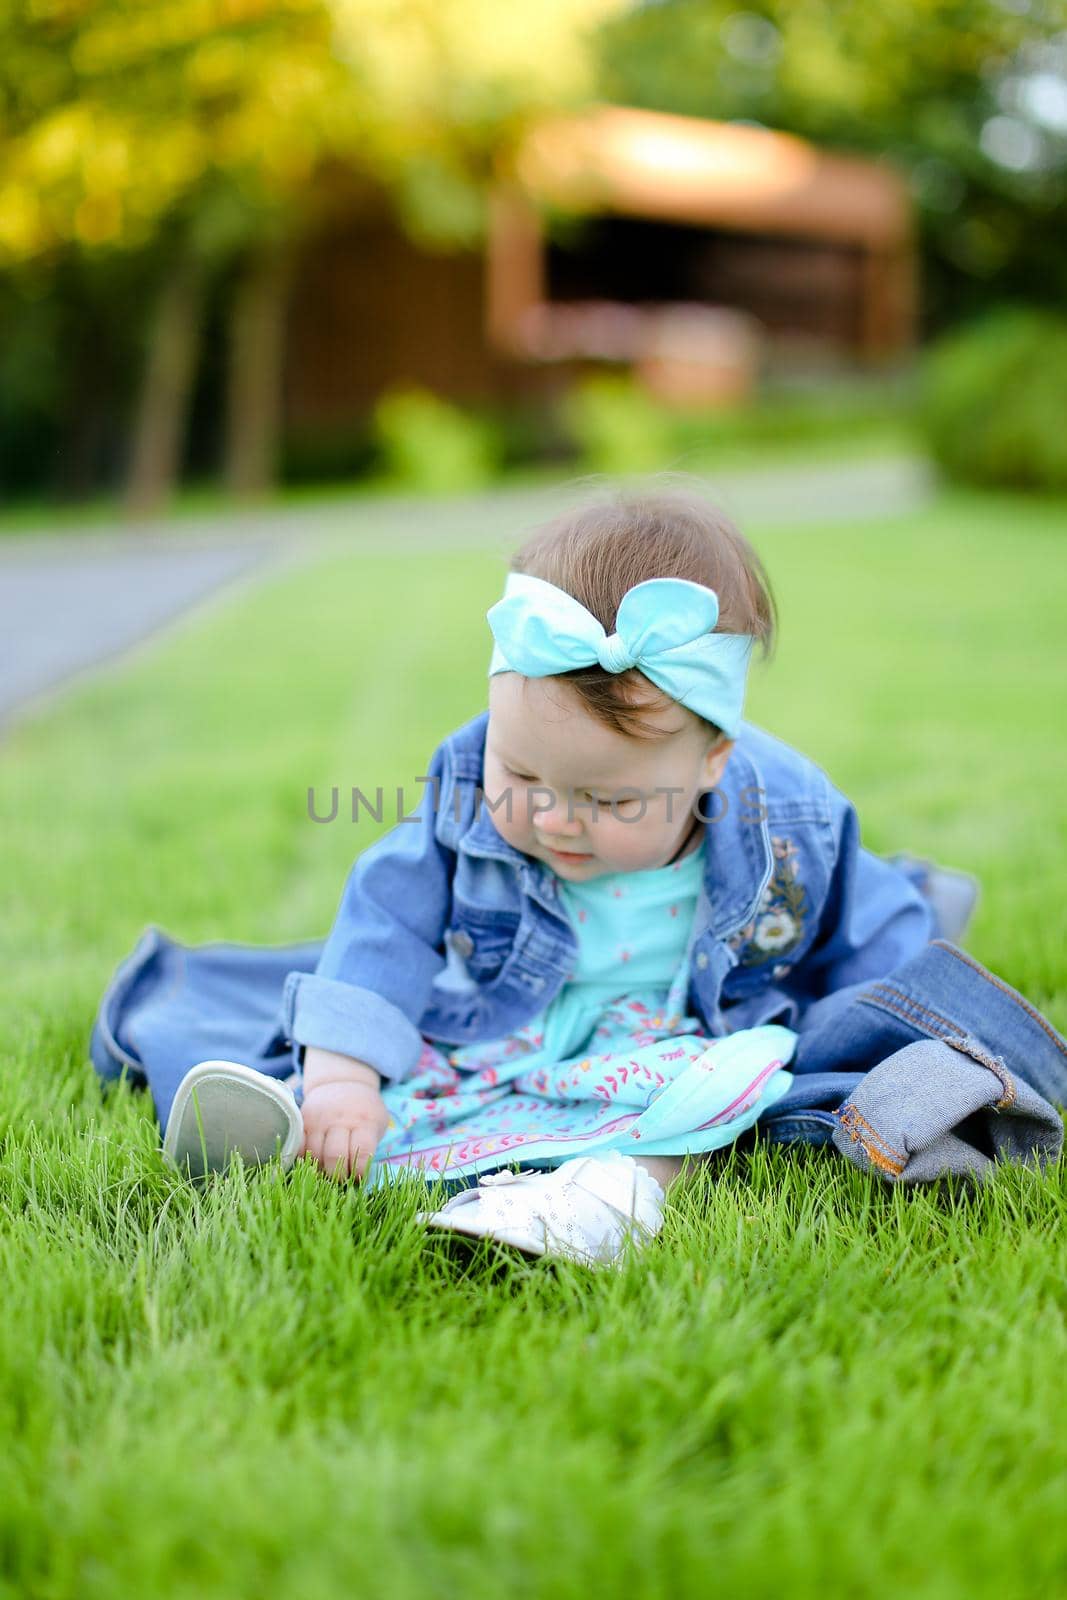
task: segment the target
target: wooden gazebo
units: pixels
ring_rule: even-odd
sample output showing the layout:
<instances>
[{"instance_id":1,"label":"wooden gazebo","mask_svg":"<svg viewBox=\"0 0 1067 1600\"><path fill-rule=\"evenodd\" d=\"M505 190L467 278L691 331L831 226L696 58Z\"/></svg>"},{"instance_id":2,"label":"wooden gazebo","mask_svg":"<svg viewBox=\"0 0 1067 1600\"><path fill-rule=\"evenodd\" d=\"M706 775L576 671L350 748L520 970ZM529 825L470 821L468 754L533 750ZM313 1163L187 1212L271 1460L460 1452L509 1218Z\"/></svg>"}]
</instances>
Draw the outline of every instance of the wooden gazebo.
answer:
<instances>
[{"instance_id":1,"label":"wooden gazebo","mask_svg":"<svg viewBox=\"0 0 1067 1600\"><path fill-rule=\"evenodd\" d=\"M529 135L517 161L515 182L497 196L488 254L488 314L491 337L501 348L521 348L524 315L532 305L551 303L549 253L543 221L546 210L609 224L603 231L619 248L639 235L626 221L645 231L644 269L655 248L657 226L662 242L699 252L709 235L731 238L718 271L703 252L703 285L698 264L686 276L696 299L702 286L713 300L742 299L759 314L760 301L774 302L767 285L776 279L785 286L778 300L787 300L789 279L803 272L804 255L839 262L836 277L823 269L817 291L831 280L848 289L840 318L843 342L861 356L877 357L905 349L915 336L915 263L911 206L903 178L889 165L826 153L802 139L767 129L605 105L582 115L542 125ZM655 275L646 271L643 295L657 295Z\"/></svg>"},{"instance_id":2,"label":"wooden gazebo","mask_svg":"<svg viewBox=\"0 0 1067 1600\"><path fill-rule=\"evenodd\" d=\"M910 201L903 179L885 163L824 152L807 141L767 129L606 105L542 124L530 133L492 200L489 236L483 252L435 253L404 238L385 213L375 222L364 217L314 247L297 274L288 318L286 426L310 434L343 429L365 415L391 383L417 383L461 401L490 403L540 393L567 380L571 362L588 358L567 343L584 309L619 308L621 325L643 308L717 308L757 326L769 362L796 350L854 365L879 363L905 352L913 343L916 317L915 258Z\"/></svg>"}]
</instances>

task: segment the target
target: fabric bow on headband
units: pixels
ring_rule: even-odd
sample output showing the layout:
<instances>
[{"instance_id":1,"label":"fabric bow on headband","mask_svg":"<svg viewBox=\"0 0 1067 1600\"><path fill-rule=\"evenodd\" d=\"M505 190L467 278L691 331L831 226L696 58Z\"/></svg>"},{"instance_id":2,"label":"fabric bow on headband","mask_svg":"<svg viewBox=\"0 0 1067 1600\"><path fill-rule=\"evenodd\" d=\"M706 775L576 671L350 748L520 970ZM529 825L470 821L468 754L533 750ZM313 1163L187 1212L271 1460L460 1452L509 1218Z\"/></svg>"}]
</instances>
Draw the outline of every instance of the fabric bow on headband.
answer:
<instances>
[{"instance_id":1,"label":"fabric bow on headband","mask_svg":"<svg viewBox=\"0 0 1067 1600\"><path fill-rule=\"evenodd\" d=\"M612 674L635 668L671 698L722 729L731 738L735 738L741 721L748 664L754 640L751 635L713 633L719 612L718 596L713 589L684 579L658 578L643 581L627 591L619 605L614 633L608 636L599 621L576 598L547 581L514 571L508 575L503 598L491 607L486 615L495 641L488 674L512 670L530 677L549 676L596 664Z\"/></svg>"}]
</instances>

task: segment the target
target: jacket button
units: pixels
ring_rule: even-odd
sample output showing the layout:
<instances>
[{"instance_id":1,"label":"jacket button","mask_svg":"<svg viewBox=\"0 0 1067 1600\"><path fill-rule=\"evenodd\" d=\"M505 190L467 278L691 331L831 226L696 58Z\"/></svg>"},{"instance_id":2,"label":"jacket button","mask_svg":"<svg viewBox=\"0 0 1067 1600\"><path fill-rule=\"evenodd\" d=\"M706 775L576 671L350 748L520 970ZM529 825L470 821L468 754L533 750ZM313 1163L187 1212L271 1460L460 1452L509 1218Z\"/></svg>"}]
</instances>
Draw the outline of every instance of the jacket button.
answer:
<instances>
[{"instance_id":1,"label":"jacket button","mask_svg":"<svg viewBox=\"0 0 1067 1600\"><path fill-rule=\"evenodd\" d=\"M695 964L699 970L705 970L709 964L709 957L706 952L700 951L695 958Z\"/></svg>"},{"instance_id":2,"label":"jacket button","mask_svg":"<svg viewBox=\"0 0 1067 1600\"><path fill-rule=\"evenodd\" d=\"M458 930L452 934L451 939L452 946L455 951L462 959L466 959L473 954L474 946L473 939L465 930Z\"/></svg>"},{"instance_id":3,"label":"jacket button","mask_svg":"<svg viewBox=\"0 0 1067 1600\"><path fill-rule=\"evenodd\" d=\"M772 970L772 976L776 979L781 978L788 974L791 969L789 963L782 963L775 966Z\"/></svg>"}]
</instances>

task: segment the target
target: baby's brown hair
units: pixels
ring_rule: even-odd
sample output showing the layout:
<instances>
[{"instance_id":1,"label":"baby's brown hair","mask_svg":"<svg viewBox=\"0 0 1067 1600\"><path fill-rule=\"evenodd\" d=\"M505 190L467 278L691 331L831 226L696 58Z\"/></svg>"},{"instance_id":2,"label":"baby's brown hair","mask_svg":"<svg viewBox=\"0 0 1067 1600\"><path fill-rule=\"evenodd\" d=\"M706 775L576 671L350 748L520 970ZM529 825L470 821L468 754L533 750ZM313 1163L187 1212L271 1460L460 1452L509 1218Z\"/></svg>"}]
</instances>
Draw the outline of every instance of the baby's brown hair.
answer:
<instances>
[{"instance_id":1,"label":"baby's brown hair","mask_svg":"<svg viewBox=\"0 0 1067 1600\"><path fill-rule=\"evenodd\" d=\"M661 479L644 489L615 491L559 516L530 534L511 560L510 569L543 579L570 594L597 618L608 634L613 633L619 604L630 587L652 578L671 577L689 580L714 589L720 601L715 632L749 634L755 638L765 661L773 653L777 624L776 603L760 558L731 520L704 498L697 487ZM635 738L661 737L661 729L642 720L640 712L665 703L666 698L635 668L615 675L594 664L560 674L574 689L587 711L617 731Z\"/></svg>"}]
</instances>

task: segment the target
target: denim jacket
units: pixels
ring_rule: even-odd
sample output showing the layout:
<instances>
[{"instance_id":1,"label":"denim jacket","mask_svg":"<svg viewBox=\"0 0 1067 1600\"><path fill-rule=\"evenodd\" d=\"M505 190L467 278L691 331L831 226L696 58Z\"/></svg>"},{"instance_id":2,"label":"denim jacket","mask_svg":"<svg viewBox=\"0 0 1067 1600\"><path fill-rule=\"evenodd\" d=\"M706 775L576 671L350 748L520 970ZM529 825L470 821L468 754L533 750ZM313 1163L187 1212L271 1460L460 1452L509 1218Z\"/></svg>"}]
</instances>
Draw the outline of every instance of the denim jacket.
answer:
<instances>
[{"instance_id":1,"label":"denim jacket","mask_svg":"<svg viewBox=\"0 0 1067 1600\"><path fill-rule=\"evenodd\" d=\"M361 854L349 872L335 919L314 972L290 971L282 994L284 1025L298 1062L307 1044L360 1058L394 1081L412 1073L426 1039L457 1046L501 1038L543 1011L569 977L578 948L551 869L508 844L497 830L481 791L487 711L448 735L432 756L419 808ZM814 762L753 723L743 722L719 786L700 799L707 843L705 874L689 938L689 1009L713 1036L772 1021L799 1030L810 1004L846 986L883 977L922 949L938 930L931 906L905 874L861 845L857 811Z\"/></svg>"}]
</instances>

